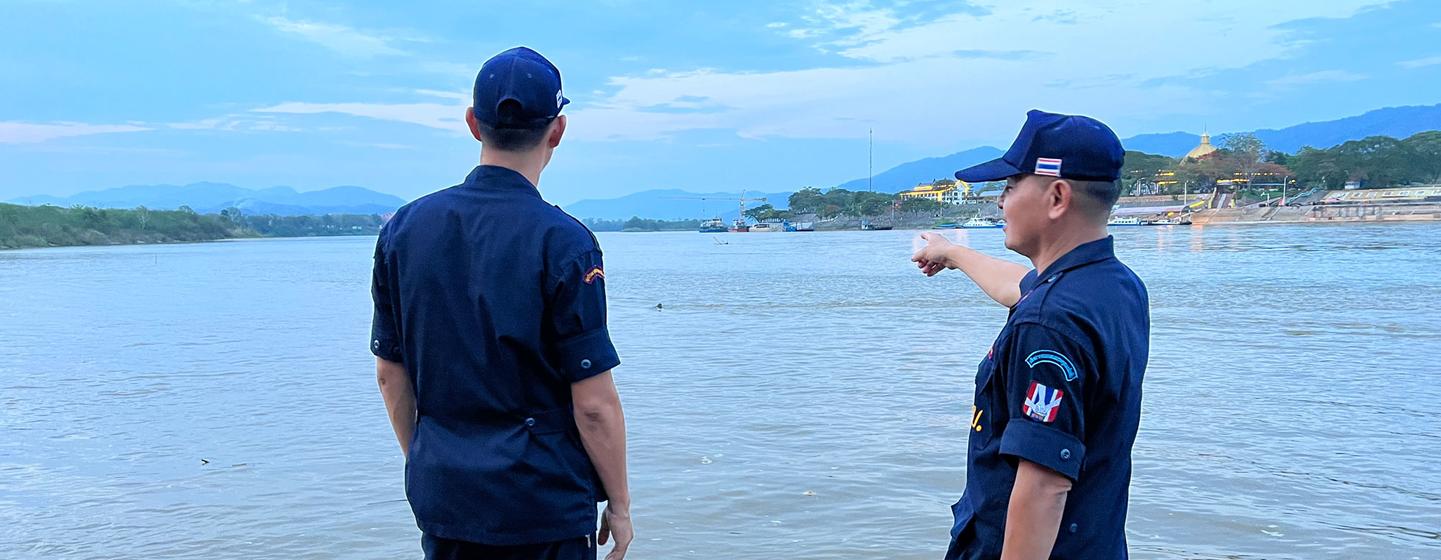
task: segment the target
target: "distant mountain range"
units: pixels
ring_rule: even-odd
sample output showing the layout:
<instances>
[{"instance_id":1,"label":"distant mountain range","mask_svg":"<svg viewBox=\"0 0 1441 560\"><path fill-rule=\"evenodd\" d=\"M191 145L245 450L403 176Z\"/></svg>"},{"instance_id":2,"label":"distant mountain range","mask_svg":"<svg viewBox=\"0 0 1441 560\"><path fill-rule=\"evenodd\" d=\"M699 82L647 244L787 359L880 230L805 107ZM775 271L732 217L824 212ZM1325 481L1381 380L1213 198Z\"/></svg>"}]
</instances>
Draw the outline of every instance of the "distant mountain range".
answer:
<instances>
[{"instance_id":1,"label":"distant mountain range","mask_svg":"<svg viewBox=\"0 0 1441 560\"><path fill-rule=\"evenodd\" d=\"M872 189L879 192L894 193L909 189L920 183L952 178L957 170L1000 157L1004 152L989 145L944 156L928 158L904 163L876 175L869 182ZM855 191L867 190L868 182L867 178L859 178L839 185L838 188Z\"/></svg>"},{"instance_id":2,"label":"distant mountain range","mask_svg":"<svg viewBox=\"0 0 1441 560\"><path fill-rule=\"evenodd\" d=\"M564 207L567 212L580 218L613 220L640 217L654 219L705 219L719 217L726 220L735 219L739 214L739 200L742 194L739 190L732 192L694 193L677 189L661 189L644 191L612 199L586 200L571 204ZM768 200L747 200L748 209L764 203L782 209L787 208L790 192L772 193L762 193L758 191L746 191L745 196L749 199L764 198Z\"/></svg>"},{"instance_id":3,"label":"distant mountain range","mask_svg":"<svg viewBox=\"0 0 1441 560\"><path fill-rule=\"evenodd\" d=\"M1405 138L1418 132L1441 129L1441 104L1428 106L1412 106L1377 109L1360 115L1331 121L1301 124L1277 130L1267 129L1252 131L1269 149L1294 153L1303 147L1328 148L1352 140L1356 140L1370 136L1388 136L1396 138ZM1181 158L1201 141L1198 135L1181 132L1159 134L1143 134L1122 141L1126 149ZM1213 143L1219 142L1220 134L1213 134Z\"/></svg>"},{"instance_id":4,"label":"distant mountain range","mask_svg":"<svg viewBox=\"0 0 1441 560\"><path fill-rule=\"evenodd\" d=\"M316 191L299 192L292 188L283 186L257 190L243 188L231 184L202 182L182 186L168 185L135 185L80 193L67 197L39 196L15 199L10 202L19 204L68 206L81 205L102 208L133 208L141 206L159 210L188 206L199 213L217 213L227 208L238 208L249 214L270 214L286 216L336 214L382 214L394 211L407 201L398 197L355 186L342 186Z\"/></svg>"},{"instance_id":5,"label":"distant mountain range","mask_svg":"<svg viewBox=\"0 0 1441 560\"><path fill-rule=\"evenodd\" d=\"M20 204L82 205L109 208L133 208L174 209L183 205L206 214L236 206L250 214L313 215L336 213L357 214L384 214L406 203L402 198L351 185L301 193L288 186L254 190L221 183L197 183L188 185L138 185L82 193L67 197L35 196L11 201ZM1277 130L1253 131L1269 148L1293 153L1304 146L1324 148L1373 135L1403 138L1425 130L1441 130L1441 104L1436 105L1385 108L1338 120L1302 124ZM692 219L718 217L729 220L738 216L740 191L700 193L671 189L645 191L611 199L581 201L567 206L567 210L580 218L625 219L635 216L654 219ZM984 146L944 156L925 158L898 165L873 176L869 183L875 191L893 193L938 179L951 178L956 170L1001 156L1002 149ZM1138 135L1121 141L1127 149L1179 158L1198 144L1200 136L1184 132ZM790 192L766 193L747 191L747 196L769 200L748 202L749 206L768 203L778 208L787 208ZM866 190L868 178L859 178L837 185L847 190ZM1213 142L1219 143L1222 134L1214 134Z\"/></svg>"}]
</instances>

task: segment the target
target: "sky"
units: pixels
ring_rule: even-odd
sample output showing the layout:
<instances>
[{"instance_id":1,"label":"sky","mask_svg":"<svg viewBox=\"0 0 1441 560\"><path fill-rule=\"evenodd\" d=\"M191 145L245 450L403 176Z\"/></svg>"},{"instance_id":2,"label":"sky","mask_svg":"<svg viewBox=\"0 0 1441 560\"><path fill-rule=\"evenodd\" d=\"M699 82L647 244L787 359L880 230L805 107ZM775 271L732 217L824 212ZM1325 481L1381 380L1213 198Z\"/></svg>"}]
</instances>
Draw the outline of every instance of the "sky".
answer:
<instances>
[{"instance_id":1,"label":"sky","mask_svg":"<svg viewBox=\"0 0 1441 560\"><path fill-rule=\"evenodd\" d=\"M1033 0L798 2L507 1L395 2L143 0L139 2L0 0L0 200L142 184L231 183L252 189L283 185L304 191L353 184L411 199L461 181L478 160L479 147L462 122L476 71L487 58L514 45L528 45L554 61L563 77L570 127L540 185L549 200L562 204L662 187L696 191L789 190L807 186L827 187L867 175L868 133L873 134L874 170L985 145L1007 147L1030 108L1097 116L1123 137L1152 132L1219 132L1281 127L1354 115L1385 106L1441 104L1441 3L1428 0L1218 0L1206 2Z\"/></svg>"}]
</instances>

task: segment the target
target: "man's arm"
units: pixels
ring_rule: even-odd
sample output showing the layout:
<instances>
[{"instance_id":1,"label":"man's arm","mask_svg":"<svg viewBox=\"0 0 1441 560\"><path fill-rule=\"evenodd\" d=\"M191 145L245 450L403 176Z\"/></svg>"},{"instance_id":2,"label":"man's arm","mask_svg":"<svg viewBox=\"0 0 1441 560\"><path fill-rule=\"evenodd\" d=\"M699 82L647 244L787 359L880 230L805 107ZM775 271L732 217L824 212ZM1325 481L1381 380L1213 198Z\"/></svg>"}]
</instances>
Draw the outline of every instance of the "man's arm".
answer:
<instances>
[{"instance_id":1,"label":"man's arm","mask_svg":"<svg viewBox=\"0 0 1441 560\"><path fill-rule=\"evenodd\" d=\"M416 424L416 402L413 388L408 372L402 363L377 358L377 378L381 393L387 409L391 425L401 447L403 454L408 457L409 447L414 435Z\"/></svg>"},{"instance_id":2,"label":"man's arm","mask_svg":"<svg viewBox=\"0 0 1441 560\"><path fill-rule=\"evenodd\" d=\"M630 515L630 498L628 490L626 455L626 436L623 412L611 372L607 372L584 379L571 385L575 419L584 447L602 481L608 500L597 544L605 544L610 534L615 536L615 548L606 556L606 560L619 560L623 558L633 537Z\"/></svg>"},{"instance_id":3,"label":"man's arm","mask_svg":"<svg viewBox=\"0 0 1441 560\"><path fill-rule=\"evenodd\" d=\"M1004 534L1002 560L1044 560L1049 557L1054 547L1072 482L1054 471L1025 460L1019 460L1018 469L1008 508Z\"/></svg>"},{"instance_id":4,"label":"man's arm","mask_svg":"<svg viewBox=\"0 0 1441 560\"><path fill-rule=\"evenodd\" d=\"M964 273L991 298L1006 307L1013 307L1020 299L1020 281L1030 271L1026 266L989 256L964 246L955 245L938 233L927 232L921 235L929 244L914 254L912 260L930 277L945 269L959 269Z\"/></svg>"}]
</instances>

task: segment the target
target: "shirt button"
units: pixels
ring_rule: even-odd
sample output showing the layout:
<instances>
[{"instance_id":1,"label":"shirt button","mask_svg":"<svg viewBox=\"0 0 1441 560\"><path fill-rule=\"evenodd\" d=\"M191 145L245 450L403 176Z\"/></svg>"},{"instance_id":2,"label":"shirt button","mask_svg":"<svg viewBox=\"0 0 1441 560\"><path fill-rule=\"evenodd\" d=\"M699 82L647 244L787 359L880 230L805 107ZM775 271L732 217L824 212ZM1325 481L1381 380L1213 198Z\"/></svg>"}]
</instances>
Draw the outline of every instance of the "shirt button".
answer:
<instances>
[{"instance_id":1,"label":"shirt button","mask_svg":"<svg viewBox=\"0 0 1441 560\"><path fill-rule=\"evenodd\" d=\"M1068 528L1069 532L1073 534L1077 532L1078 530L1078 524L1074 523L1071 523Z\"/></svg>"},{"instance_id":2,"label":"shirt button","mask_svg":"<svg viewBox=\"0 0 1441 560\"><path fill-rule=\"evenodd\" d=\"M588 359L583 359L580 363L581 369L587 369L591 368L592 362Z\"/></svg>"},{"instance_id":3,"label":"shirt button","mask_svg":"<svg viewBox=\"0 0 1441 560\"><path fill-rule=\"evenodd\" d=\"M535 419L533 418L526 418L524 422L527 427L534 427L536 423Z\"/></svg>"},{"instance_id":4,"label":"shirt button","mask_svg":"<svg viewBox=\"0 0 1441 560\"><path fill-rule=\"evenodd\" d=\"M1072 455L1071 451L1068 449L1062 449L1060 452L1060 456L1061 460L1066 461L1070 459Z\"/></svg>"}]
</instances>

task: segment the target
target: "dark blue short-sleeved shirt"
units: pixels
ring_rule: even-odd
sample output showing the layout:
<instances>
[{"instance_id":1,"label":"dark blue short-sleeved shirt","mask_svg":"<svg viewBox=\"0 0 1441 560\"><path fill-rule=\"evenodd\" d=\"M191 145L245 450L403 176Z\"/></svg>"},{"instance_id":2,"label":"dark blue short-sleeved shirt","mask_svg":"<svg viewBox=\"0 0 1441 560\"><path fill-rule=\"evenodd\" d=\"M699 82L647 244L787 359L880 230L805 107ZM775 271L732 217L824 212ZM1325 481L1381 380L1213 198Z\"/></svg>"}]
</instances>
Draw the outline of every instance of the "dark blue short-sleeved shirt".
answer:
<instances>
[{"instance_id":1,"label":"dark blue short-sleeved shirt","mask_svg":"<svg viewBox=\"0 0 1441 560\"><path fill-rule=\"evenodd\" d=\"M1131 468L1131 451L1139 425L1142 380L1148 358L1149 310L1147 291L1137 276L1114 256L1111 237L1078 246L1039 274L1032 270L1021 282L1022 296L977 372L975 399L971 417L965 492L953 507L955 519L948 559L988 559L1001 557L1008 506L1019 460L1029 461L1057 472L1073 481L1051 558L1064 559L1126 559L1125 524Z\"/></svg>"},{"instance_id":2,"label":"dark blue short-sleeved shirt","mask_svg":"<svg viewBox=\"0 0 1441 560\"><path fill-rule=\"evenodd\" d=\"M548 542L594 533L597 502L604 499L603 487L581 443L572 414L571 384L606 371L620 364L606 327L605 276L600 248L588 228L545 200L525 177L504 167L478 166L462 184L425 196L401 208L382 230L376 246L372 294L375 305L370 350L380 358L404 364L414 384L419 421L406 464L406 493L421 530L443 538L498 545Z\"/></svg>"}]
</instances>

